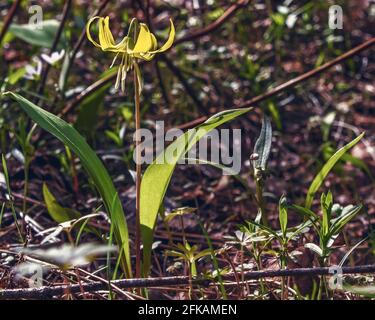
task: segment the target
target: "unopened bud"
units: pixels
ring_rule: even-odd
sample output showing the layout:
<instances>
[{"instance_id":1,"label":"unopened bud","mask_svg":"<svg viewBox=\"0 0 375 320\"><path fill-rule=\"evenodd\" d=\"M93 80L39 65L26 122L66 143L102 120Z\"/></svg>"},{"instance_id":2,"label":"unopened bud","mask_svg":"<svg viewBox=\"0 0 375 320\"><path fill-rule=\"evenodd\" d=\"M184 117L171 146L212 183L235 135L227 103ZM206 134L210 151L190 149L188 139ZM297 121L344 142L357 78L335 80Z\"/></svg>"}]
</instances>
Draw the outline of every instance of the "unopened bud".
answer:
<instances>
[{"instance_id":1,"label":"unopened bud","mask_svg":"<svg viewBox=\"0 0 375 320\"><path fill-rule=\"evenodd\" d=\"M260 159L259 158L259 154L258 153L254 153L250 155L250 160L253 161Z\"/></svg>"}]
</instances>

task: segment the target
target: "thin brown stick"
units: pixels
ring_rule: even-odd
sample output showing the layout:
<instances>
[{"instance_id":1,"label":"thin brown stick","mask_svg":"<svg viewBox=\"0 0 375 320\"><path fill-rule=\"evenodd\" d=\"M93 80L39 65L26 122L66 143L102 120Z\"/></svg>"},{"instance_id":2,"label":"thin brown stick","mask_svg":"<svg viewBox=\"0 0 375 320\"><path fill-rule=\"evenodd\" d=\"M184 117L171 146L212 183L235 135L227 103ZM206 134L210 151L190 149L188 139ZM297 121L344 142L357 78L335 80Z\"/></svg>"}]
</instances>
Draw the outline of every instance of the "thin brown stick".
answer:
<instances>
[{"instance_id":1,"label":"thin brown stick","mask_svg":"<svg viewBox=\"0 0 375 320\"><path fill-rule=\"evenodd\" d=\"M3 26L0 33L0 45L2 41L9 28L14 17L20 5L21 1L22 0L16 0L11 7L6 17L5 18Z\"/></svg>"},{"instance_id":2,"label":"thin brown stick","mask_svg":"<svg viewBox=\"0 0 375 320\"><path fill-rule=\"evenodd\" d=\"M369 48L375 44L375 37L372 38L332 60L319 67L309 71L303 74L269 90L265 93L257 96L251 99L246 101L236 108L244 108L252 106L269 98L272 97L309 79L320 74L334 66L352 57ZM180 125L179 128L183 129L187 129L193 126L199 125L209 118L208 116L203 116L188 123Z\"/></svg>"},{"instance_id":3,"label":"thin brown stick","mask_svg":"<svg viewBox=\"0 0 375 320\"><path fill-rule=\"evenodd\" d=\"M51 287L30 288L12 289L0 291L0 299L44 299L62 295L68 287L71 293L76 293L80 292L80 285L75 284L73 285L63 285ZM174 277L142 278L115 280L110 283L120 288L136 288L172 286L185 286L189 285L189 276L178 276ZM309 268L287 269L277 270L255 271L249 271L244 273L244 280L251 280L265 278L287 277L294 276L306 276L329 275L331 267L318 267L316 268ZM365 265L354 267L342 267L342 274L364 274L375 273L375 265ZM100 282L93 282L81 285L86 292L90 292L107 289L108 284ZM200 278L195 278L191 280L194 285L211 286L216 286L217 284L213 283L206 279ZM234 281L234 274L223 276L223 280L228 281Z\"/></svg>"},{"instance_id":4,"label":"thin brown stick","mask_svg":"<svg viewBox=\"0 0 375 320\"><path fill-rule=\"evenodd\" d=\"M67 17L71 7L72 1L73 0L66 0L63 10L62 19L54 39L52 46L50 50L50 54L51 54L56 51L58 44L62 34ZM45 66L42 72L40 85L39 86L38 93L39 95L43 95L44 90L47 80L49 72L51 66L49 63L45 63Z\"/></svg>"},{"instance_id":5,"label":"thin brown stick","mask_svg":"<svg viewBox=\"0 0 375 320\"><path fill-rule=\"evenodd\" d=\"M319 67L309 71L280 85L272 89L261 95L255 97L243 103L240 107L243 108L248 107L265 100L285 90L295 86L300 83L312 77L322 73L327 70L336 65L371 47L371 46L375 44L375 37L374 37L359 45L336 58L326 63Z\"/></svg>"}]
</instances>

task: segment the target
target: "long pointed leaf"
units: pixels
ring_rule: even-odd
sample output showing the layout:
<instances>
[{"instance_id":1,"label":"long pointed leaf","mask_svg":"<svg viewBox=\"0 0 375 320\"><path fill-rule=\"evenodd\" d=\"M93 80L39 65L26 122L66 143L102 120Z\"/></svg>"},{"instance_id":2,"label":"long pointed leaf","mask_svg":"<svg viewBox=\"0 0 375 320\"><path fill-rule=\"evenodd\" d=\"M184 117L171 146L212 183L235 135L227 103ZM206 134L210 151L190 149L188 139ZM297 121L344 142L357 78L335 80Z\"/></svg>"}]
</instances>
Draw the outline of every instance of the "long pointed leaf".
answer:
<instances>
[{"instance_id":1,"label":"long pointed leaf","mask_svg":"<svg viewBox=\"0 0 375 320\"><path fill-rule=\"evenodd\" d=\"M252 108L238 109L229 110L216 114L201 125L195 128L195 130L189 131L179 137L164 150L146 170L143 177L141 187L140 210L140 216L141 230L143 245L143 268L144 276L148 275L150 267L151 255L151 250L153 238L153 234L158 212L163 200L177 162L197 142L206 134L213 129L249 111Z\"/></svg>"},{"instance_id":2,"label":"long pointed leaf","mask_svg":"<svg viewBox=\"0 0 375 320\"><path fill-rule=\"evenodd\" d=\"M42 128L47 131L73 150L80 159L83 166L92 179L102 198L106 208L110 215L111 221L115 226L115 235L118 246L123 247L125 259L123 266L125 272L128 277L132 276L131 271L128 229L122 206L111 179L106 169L101 161L77 130L63 120L34 104L20 95L12 92L3 93L18 102L23 111Z\"/></svg>"},{"instance_id":3,"label":"long pointed leaf","mask_svg":"<svg viewBox=\"0 0 375 320\"><path fill-rule=\"evenodd\" d=\"M325 179L328 174L341 157L352 147L360 141L364 135L363 133L357 137L349 143L343 147L338 150L326 163L314 179L310 186L306 197L305 206L307 208L311 208L312 202L315 194Z\"/></svg>"}]
</instances>

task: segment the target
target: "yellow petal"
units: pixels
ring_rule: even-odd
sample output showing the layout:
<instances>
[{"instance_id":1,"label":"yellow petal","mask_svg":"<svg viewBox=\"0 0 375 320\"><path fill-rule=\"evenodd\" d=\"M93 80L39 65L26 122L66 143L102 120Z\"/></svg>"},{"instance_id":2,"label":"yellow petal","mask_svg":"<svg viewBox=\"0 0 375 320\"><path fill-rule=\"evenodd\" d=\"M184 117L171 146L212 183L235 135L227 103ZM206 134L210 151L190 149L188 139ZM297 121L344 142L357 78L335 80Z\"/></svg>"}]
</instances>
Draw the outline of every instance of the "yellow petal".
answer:
<instances>
[{"instance_id":1,"label":"yellow petal","mask_svg":"<svg viewBox=\"0 0 375 320\"><path fill-rule=\"evenodd\" d=\"M152 35L148 28L146 24L141 23L140 26L140 31L135 45L133 50L129 50L131 51L129 53L133 54L140 53L147 53L153 46L153 42Z\"/></svg>"},{"instance_id":2,"label":"yellow petal","mask_svg":"<svg viewBox=\"0 0 375 320\"><path fill-rule=\"evenodd\" d=\"M134 56L141 59L148 61L152 60L155 54L152 54L148 52L147 53L143 53L135 54ZM152 46L151 50L156 50L157 48L157 41L155 36L151 33L152 42Z\"/></svg>"},{"instance_id":3,"label":"yellow petal","mask_svg":"<svg viewBox=\"0 0 375 320\"><path fill-rule=\"evenodd\" d=\"M121 52L122 53L126 53L126 45L128 40L127 36L123 38L120 43L116 44L112 34L110 30L109 23L109 17L102 18L97 16L90 19L86 27L86 31L89 41L93 43L96 47L100 48L104 51L109 51L117 53ZM98 20L99 30L99 43L94 40L91 35L90 30L91 24L96 20Z\"/></svg>"},{"instance_id":4,"label":"yellow petal","mask_svg":"<svg viewBox=\"0 0 375 320\"><path fill-rule=\"evenodd\" d=\"M99 21L99 42L101 46L103 51L114 49L115 45L114 39L112 34L109 28L109 18L108 16L105 18L101 18Z\"/></svg>"},{"instance_id":5,"label":"yellow petal","mask_svg":"<svg viewBox=\"0 0 375 320\"><path fill-rule=\"evenodd\" d=\"M157 50L148 52L151 54L153 54L166 51L167 50L171 47L174 41L175 35L175 30L174 25L171 19L170 20L170 30L168 39L162 47Z\"/></svg>"},{"instance_id":6,"label":"yellow petal","mask_svg":"<svg viewBox=\"0 0 375 320\"><path fill-rule=\"evenodd\" d=\"M93 39L90 32L90 28L92 23L97 19L103 19L100 17L96 16L92 18L91 18L87 24L86 27L86 34L90 42L94 44L94 46L95 46L99 48L101 48L100 44L98 43L94 40Z\"/></svg>"},{"instance_id":7,"label":"yellow petal","mask_svg":"<svg viewBox=\"0 0 375 320\"><path fill-rule=\"evenodd\" d=\"M151 33L152 45L151 51L152 50L156 50L157 48L157 40L155 36L153 36L155 35Z\"/></svg>"}]
</instances>

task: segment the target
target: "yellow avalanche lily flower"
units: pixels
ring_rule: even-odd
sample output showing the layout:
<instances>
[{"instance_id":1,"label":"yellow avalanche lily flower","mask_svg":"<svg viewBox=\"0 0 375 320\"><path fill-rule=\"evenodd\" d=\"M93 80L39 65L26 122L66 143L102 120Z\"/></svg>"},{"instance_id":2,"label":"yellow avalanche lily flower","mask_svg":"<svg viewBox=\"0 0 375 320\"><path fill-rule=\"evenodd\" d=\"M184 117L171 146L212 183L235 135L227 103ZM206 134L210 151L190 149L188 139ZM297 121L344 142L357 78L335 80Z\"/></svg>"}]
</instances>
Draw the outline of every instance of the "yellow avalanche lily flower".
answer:
<instances>
[{"instance_id":1,"label":"yellow avalanche lily flower","mask_svg":"<svg viewBox=\"0 0 375 320\"><path fill-rule=\"evenodd\" d=\"M150 61L158 53L166 51L172 46L175 35L175 29L172 20L170 20L170 30L168 39L158 50L157 48L158 44L155 36L149 30L146 24L142 23L138 23L137 19L133 18L129 27L128 33L120 42L116 44L109 26L109 17L101 17L95 16L89 20L86 27L86 31L89 41L102 50L112 52L116 54L112 63L111 67L113 66L118 56L121 55L121 62L118 70L115 88L118 89L121 82L121 90L125 92L125 81L127 73L133 66L137 75L138 80L141 82L141 77L137 61L139 59ZM99 42L95 41L91 35L90 28L94 21L97 21L99 32Z\"/></svg>"}]
</instances>

